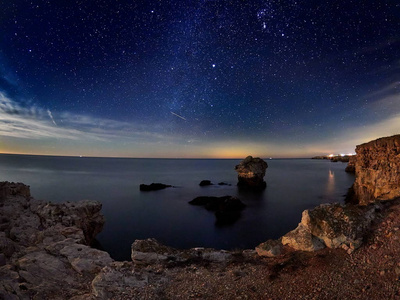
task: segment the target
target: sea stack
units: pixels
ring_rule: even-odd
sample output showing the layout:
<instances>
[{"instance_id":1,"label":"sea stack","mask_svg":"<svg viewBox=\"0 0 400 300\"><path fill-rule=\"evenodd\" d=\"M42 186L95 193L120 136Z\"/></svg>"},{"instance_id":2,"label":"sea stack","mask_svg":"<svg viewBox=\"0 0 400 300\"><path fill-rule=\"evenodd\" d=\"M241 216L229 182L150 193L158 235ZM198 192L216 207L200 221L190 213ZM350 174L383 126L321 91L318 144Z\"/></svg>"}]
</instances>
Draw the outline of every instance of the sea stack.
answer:
<instances>
[{"instance_id":1,"label":"sea stack","mask_svg":"<svg viewBox=\"0 0 400 300\"><path fill-rule=\"evenodd\" d=\"M390 200L400 197L400 135L394 135L394 136L382 138L356 146L356 158L355 165L356 177L353 187L355 199L360 205L367 205L372 202Z\"/></svg>"},{"instance_id":2,"label":"sea stack","mask_svg":"<svg viewBox=\"0 0 400 300\"><path fill-rule=\"evenodd\" d=\"M238 187L250 189L255 190L262 190L266 188L266 183L264 180L265 173L268 165L265 161L260 158L253 158L252 156L248 156L238 165L235 168L236 172L238 172Z\"/></svg>"}]
</instances>

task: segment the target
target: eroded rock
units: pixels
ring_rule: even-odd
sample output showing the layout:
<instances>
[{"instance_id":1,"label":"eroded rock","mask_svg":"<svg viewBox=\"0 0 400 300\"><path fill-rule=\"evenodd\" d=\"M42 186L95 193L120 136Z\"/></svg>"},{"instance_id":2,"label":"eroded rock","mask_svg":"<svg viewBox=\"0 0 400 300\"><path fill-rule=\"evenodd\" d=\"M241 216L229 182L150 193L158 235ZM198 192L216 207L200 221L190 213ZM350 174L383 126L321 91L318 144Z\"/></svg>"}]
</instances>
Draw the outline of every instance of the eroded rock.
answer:
<instances>
[{"instance_id":1,"label":"eroded rock","mask_svg":"<svg viewBox=\"0 0 400 300\"><path fill-rule=\"evenodd\" d=\"M303 211L301 222L297 228L282 237L282 243L291 247L296 250L311 251L319 250L324 247L333 248L340 248L344 245L354 249L362 244L363 237L366 233L375 217L376 206L362 207L351 205L343 205L337 204L323 204L311 210L307 210Z\"/></svg>"},{"instance_id":2,"label":"eroded rock","mask_svg":"<svg viewBox=\"0 0 400 300\"><path fill-rule=\"evenodd\" d=\"M0 251L2 252L0 272L0 298L11 299L68 299L84 292L89 292L88 285L97 273L106 265L113 261L107 253L87 246L104 225L104 217L100 214L101 204L95 201L83 201L75 203L52 204L36 200L30 197L29 187L19 183L1 182L0 187L1 202L0 209L1 222L0 243Z\"/></svg>"},{"instance_id":3,"label":"eroded rock","mask_svg":"<svg viewBox=\"0 0 400 300\"><path fill-rule=\"evenodd\" d=\"M262 190L266 188L266 183L264 180L265 173L268 165L265 161L260 158L253 158L252 156L248 156L238 165L235 168L236 172L238 172L238 187L251 189L256 190Z\"/></svg>"},{"instance_id":4,"label":"eroded rock","mask_svg":"<svg viewBox=\"0 0 400 300\"><path fill-rule=\"evenodd\" d=\"M282 241L280 239L278 240L268 240L265 242L259 245L255 248L256 251L259 256L272 257L278 256L282 253L283 247Z\"/></svg>"}]
</instances>

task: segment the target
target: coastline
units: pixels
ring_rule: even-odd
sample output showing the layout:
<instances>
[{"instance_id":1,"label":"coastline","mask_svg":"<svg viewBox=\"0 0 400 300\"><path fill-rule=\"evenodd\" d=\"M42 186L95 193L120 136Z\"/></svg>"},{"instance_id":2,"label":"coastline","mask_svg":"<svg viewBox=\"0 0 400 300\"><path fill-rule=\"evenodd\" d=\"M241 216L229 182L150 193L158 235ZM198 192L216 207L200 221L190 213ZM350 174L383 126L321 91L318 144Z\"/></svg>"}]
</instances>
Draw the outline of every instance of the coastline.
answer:
<instances>
[{"instance_id":1,"label":"coastline","mask_svg":"<svg viewBox=\"0 0 400 300\"><path fill-rule=\"evenodd\" d=\"M118 262L112 260L106 252L88 247L84 233L85 223L73 217L79 210L88 214L82 219L91 220L90 214L97 214L98 208L96 202L76 204L78 208L71 209L71 204L49 204L31 198L22 185L10 184L15 192L2 198L2 230L7 233L4 210L8 207L19 206L19 226L10 228L8 236L3 234L1 242L3 253L7 248L9 256L3 257L0 269L0 295L7 299L51 298L56 299L191 299L283 299L323 299L336 298L382 299L397 298L400 290L400 199L382 203L371 227L360 248L349 255L344 249L333 249L327 248L314 252L297 251L288 248L286 252L276 257L259 257L254 250L226 251L198 248L187 250L174 249L151 241L135 241L132 253L133 261ZM42 216L45 212L49 217L40 227L34 220L34 216ZM93 212L87 207L97 207ZM88 222L92 225L97 222Z\"/></svg>"},{"instance_id":2,"label":"coastline","mask_svg":"<svg viewBox=\"0 0 400 300\"><path fill-rule=\"evenodd\" d=\"M0 248L0 296L7 299L136 299L318 299L342 298L347 299L400 299L400 201L397 171L400 166L398 154L400 135L357 146L356 177L354 188L359 203L342 205L336 204L322 205L303 212L303 218L298 228L291 232L296 243L286 243L279 239L282 250L267 257L258 255L255 250L228 251L199 248L184 250L176 249L163 245L152 239L134 241L132 245L132 261L117 262L106 253L88 246L104 224L100 202L86 200L75 203L52 204L32 198L28 187L23 184L4 182L0 184L0 207L1 217ZM295 245L311 245L315 239L325 244L325 248L303 249ZM349 231L346 224L352 225ZM387 159L375 159L383 156Z\"/></svg>"}]
</instances>

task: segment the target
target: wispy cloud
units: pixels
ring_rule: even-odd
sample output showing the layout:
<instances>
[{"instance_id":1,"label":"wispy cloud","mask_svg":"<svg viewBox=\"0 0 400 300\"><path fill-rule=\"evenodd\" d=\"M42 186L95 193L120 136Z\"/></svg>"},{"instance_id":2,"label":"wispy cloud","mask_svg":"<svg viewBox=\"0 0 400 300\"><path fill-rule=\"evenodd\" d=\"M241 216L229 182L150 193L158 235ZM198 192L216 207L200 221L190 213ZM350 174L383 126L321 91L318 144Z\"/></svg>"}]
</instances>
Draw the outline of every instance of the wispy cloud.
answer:
<instances>
[{"instance_id":1,"label":"wispy cloud","mask_svg":"<svg viewBox=\"0 0 400 300\"><path fill-rule=\"evenodd\" d=\"M158 127L150 128L141 125L85 115L74 114L67 112L55 113L35 106L25 107L12 100L4 94L0 92L0 136L5 136L19 138L32 139L50 138L72 140L92 140L105 142L120 139L127 141L135 141L139 143L145 141L155 142L172 138L165 135ZM57 122L54 120L57 116Z\"/></svg>"},{"instance_id":2,"label":"wispy cloud","mask_svg":"<svg viewBox=\"0 0 400 300\"><path fill-rule=\"evenodd\" d=\"M48 109L47 108L47 112L54 125L58 126L57 125L57 123L56 123L50 110Z\"/></svg>"}]
</instances>

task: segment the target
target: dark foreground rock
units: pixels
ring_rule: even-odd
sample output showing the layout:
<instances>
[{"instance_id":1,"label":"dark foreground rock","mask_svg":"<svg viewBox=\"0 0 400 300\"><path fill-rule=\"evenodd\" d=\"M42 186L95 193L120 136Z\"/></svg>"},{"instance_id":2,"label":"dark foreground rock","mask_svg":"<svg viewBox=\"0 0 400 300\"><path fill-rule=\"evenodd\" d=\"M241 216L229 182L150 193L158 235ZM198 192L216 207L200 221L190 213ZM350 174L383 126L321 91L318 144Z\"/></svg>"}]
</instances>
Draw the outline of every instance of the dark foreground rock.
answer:
<instances>
[{"instance_id":1,"label":"dark foreground rock","mask_svg":"<svg viewBox=\"0 0 400 300\"><path fill-rule=\"evenodd\" d=\"M0 230L0 252L3 256L0 271L0 299L67 299L80 293L89 291L88 281L94 278L95 274L112 261L108 253L90 247L89 245L97 233L101 231L104 224L104 217L100 214L101 204L95 201L87 200L75 203L53 204L36 200L30 197L29 187L20 183L1 182L0 187L0 213L1 219Z\"/></svg>"},{"instance_id":2,"label":"dark foreground rock","mask_svg":"<svg viewBox=\"0 0 400 300\"><path fill-rule=\"evenodd\" d=\"M382 138L364 144L356 146L356 159L355 163L356 177L353 187L355 199L355 202L364 205L378 201L391 200L400 196L400 134L394 136Z\"/></svg>"},{"instance_id":3,"label":"dark foreground rock","mask_svg":"<svg viewBox=\"0 0 400 300\"><path fill-rule=\"evenodd\" d=\"M262 190L266 188L266 183L264 180L265 173L267 168L268 168L268 164L263 160L259 158L253 158L252 156L248 156L238 165L235 168L236 172L238 172L238 187L243 188L255 190Z\"/></svg>"},{"instance_id":4,"label":"dark foreground rock","mask_svg":"<svg viewBox=\"0 0 400 300\"><path fill-rule=\"evenodd\" d=\"M168 185L160 183L151 183L150 185L142 184L140 184L140 191L155 191L171 187L173 186L169 185Z\"/></svg>"},{"instance_id":5,"label":"dark foreground rock","mask_svg":"<svg viewBox=\"0 0 400 300\"><path fill-rule=\"evenodd\" d=\"M233 260L233 255L229 251L198 247L186 250L178 249L163 245L155 239L137 240L132 244L131 253L131 257L133 262L138 265L142 265L163 264L169 266L202 260L216 262L227 262Z\"/></svg>"},{"instance_id":6,"label":"dark foreground rock","mask_svg":"<svg viewBox=\"0 0 400 300\"><path fill-rule=\"evenodd\" d=\"M204 206L207 210L214 211L217 219L217 224L223 225L226 224L232 224L240 218L241 212L245 207L245 204L241 202L241 200L235 197L230 196L216 197L206 196L202 196L196 198L189 202L189 203L193 205Z\"/></svg>"}]
</instances>

